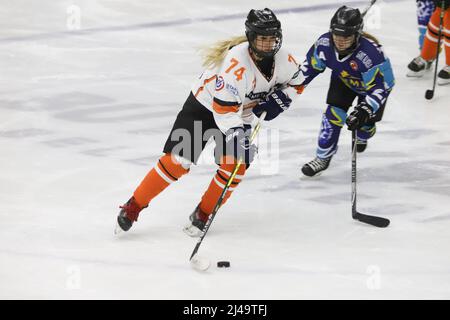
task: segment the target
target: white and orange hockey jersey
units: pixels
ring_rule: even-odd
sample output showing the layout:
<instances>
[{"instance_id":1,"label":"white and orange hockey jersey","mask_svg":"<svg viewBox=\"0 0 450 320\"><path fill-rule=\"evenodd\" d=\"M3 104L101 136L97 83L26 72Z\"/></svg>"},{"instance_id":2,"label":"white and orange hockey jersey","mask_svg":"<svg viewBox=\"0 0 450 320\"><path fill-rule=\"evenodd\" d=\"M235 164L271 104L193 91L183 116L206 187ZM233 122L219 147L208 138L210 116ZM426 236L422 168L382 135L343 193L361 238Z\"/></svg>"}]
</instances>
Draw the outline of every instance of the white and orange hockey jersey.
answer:
<instances>
[{"instance_id":1,"label":"white and orange hockey jersey","mask_svg":"<svg viewBox=\"0 0 450 320\"><path fill-rule=\"evenodd\" d=\"M267 94L279 88L292 99L302 91L303 76L299 70L299 66L293 56L281 48L275 56L275 64L271 79L267 79L255 64L250 55L248 41L231 48L222 63L219 67L205 70L196 83L192 86L192 92L200 103L213 112L216 123L220 130L225 133L228 129L252 123L254 117L252 109L257 103L264 100Z\"/></svg>"}]
</instances>

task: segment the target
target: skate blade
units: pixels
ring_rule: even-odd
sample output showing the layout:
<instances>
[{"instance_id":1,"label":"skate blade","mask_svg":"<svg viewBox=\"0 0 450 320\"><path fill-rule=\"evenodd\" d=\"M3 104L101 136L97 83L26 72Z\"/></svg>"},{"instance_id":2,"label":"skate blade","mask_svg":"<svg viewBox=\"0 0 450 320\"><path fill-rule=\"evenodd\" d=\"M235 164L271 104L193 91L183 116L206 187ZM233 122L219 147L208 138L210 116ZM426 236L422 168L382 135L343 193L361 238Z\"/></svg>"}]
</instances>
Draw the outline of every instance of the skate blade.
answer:
<instances>
[{"instance_id":1,"label":"skate blade","mask_svg":"<svg viewBox=\"0 0 450 320\"><path fill-rule=\"evenodd\" d=\"M208 270L211 264L210 260L202 257L200 257L196 254L190 261L191 267L198 271L204 271Z\"/></svg>"},{"instance_id":2,"label":"skate blade","mask_svg":"<svg viewBox=\"0 0 450 320\"><path fill-rule=\"evenodd\" d=\"M425 72L425 70L421 70L423 71L416 72L412 71L408 71L406 75L407 77L414 78L420 78L424 76Z\"/></svg>"},{"instance_id":3,"label":"skate blade","mask_svg":"<svg viewBox=\"0 0 450 320\"><path fill-rule=\"evenodd\" d=\"M117 235L118 235L124 232L124 230L118 225L120 224L116 224L116 226L114 230L114 234Z\"/></svg>"},{"instance_id":4,"label":"skate blade","mask_svg":"<svg viewBox=\"0 0 450 320\"><path fill-rule=\"evenodd\" d=\"M323 172L324 171L322 171L318 173L313 176L308 176L302 173L300 177L299 176L299 180L313 180L321 176Z\"/></svg>"},{"instance_id":5,"label":"skate blade","mask_svg":"<svg viewBox=\"0 0 450 320\"><path fill-rule=\"evenodd\" d=\"M196 227L191 224L188 225L187 225L183 228L183 232L189 236L191 237L198 238L202 236L203 234L203 232Z\"/></svg>"},{"instance_id":6,"label":"skate blade","mask_svg":"<svg viewBox=\"0 0 450 320\"><path fill-rule=\"evenodd\" d=\"M438 85L442 86L450 84L450 79L438 79L437 82Z\"/></svg>"}]
</instances>

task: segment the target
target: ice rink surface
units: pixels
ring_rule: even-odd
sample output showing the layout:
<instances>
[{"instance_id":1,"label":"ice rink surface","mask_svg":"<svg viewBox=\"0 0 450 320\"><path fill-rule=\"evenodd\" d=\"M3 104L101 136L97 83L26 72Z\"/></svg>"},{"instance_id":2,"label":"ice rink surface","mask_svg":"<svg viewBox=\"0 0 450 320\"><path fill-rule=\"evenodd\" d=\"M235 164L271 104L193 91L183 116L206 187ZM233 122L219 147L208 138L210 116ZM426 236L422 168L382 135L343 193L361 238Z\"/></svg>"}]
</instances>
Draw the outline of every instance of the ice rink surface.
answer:
<instances>
[{"instance_id":1,"label":"ice rink surface","mask_svg":"<svg viewBox=\"0 0 450 320\"><path fill-rule=\"evenodd\" d=\"M203 274L190 269L188 260L196 242L181 231L211 179L216 167L205 162L154 200L129 232L115 238L113 231L119 209L160 155L172 123L189 93L191 85L203 70L197 48L234 35L243 35L245 14L252 8L271 7L281 20L284 34L283 45L301 61L316 38L328 30L330 18L342 2L329 0L305 1L179 1L109 0L43 1L19 0L0 7L0 298L39 299L445 299L450 299L450 87L438 87L433 101L424 100L424 91L432 86L432 71L421 79L406 79L406 66L418 53L415 1L385 0L367 17L367 30L379 38L394 67L396 86L389 99L384 118L364 154L358 156L358 207L362 212L391 218L391 226L381 230L352 220L350 201L350 133L344 129L339 150L327 171L317 179L299 179L301 166L314 157L317 137L329 82L329 72L318 77L283 116L264 124L266 135L274 139L271 163L256 162L229 202L220 210L199 252L213 261L230 260L231 269L212 268ZM367 1L345 2L364 8Z\"/></svg>"}]
</instances>

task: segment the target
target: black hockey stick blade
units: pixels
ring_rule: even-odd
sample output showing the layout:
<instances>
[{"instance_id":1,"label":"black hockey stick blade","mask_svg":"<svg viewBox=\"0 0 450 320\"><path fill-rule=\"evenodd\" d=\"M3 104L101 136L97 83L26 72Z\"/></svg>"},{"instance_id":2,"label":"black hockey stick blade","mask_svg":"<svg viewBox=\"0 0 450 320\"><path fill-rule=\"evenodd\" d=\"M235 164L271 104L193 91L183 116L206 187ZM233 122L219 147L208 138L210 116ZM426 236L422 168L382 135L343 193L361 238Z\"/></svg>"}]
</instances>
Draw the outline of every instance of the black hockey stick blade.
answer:
<instances>
[{"instance_id":1,"label":"black hockey stick blade","mask_svg":"<svg viewBox=\"0 0 450 320\"><path fill-rule=\"evenodd\" d=\"M425 97L427 100L431 100L433 98L434 94L434 90L426 90Z\"/></svg>"},{"instance_id":2,"label":"black hockey stick blade","mask_svg":"<svg viewBox=\"0 0 450 320\"><path fill-rule=\"evenodd\" d=\"M384 228L388 226L390 224L390 220L382 217L368 215L357 212L356 212L352 215L353 219L354 219L364 223L372 225L380 228Z\"/></svg>"}]
</instances>

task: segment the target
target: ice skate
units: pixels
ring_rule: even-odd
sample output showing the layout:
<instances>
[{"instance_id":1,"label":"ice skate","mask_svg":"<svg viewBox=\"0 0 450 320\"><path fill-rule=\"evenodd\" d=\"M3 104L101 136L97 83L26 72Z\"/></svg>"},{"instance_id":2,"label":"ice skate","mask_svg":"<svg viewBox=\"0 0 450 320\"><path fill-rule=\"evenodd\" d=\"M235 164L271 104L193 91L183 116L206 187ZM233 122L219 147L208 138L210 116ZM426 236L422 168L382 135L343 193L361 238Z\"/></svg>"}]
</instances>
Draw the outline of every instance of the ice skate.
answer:
<instances>
[{"instance_id":1,"label":"ice skate","mask_svg":"<svg viewBox=\"0 0 450 320\"><path fill-rule=\"evenodd\" d=\"M367 147L367 140L365 140L357 139L356 145L356 149L358 153L360 153L364 152Z\"/></svg>"},{"instance_id":2,"label":"ice skate","mask_svg":"<svg viewBox=\"0 0 450 320\"><path fill-rule=\"evenodd\" d=\"M183 231L188 235L192 237L201 237L203 233L204 228L208 219L208 215L205 213L197 206L193 213L191 214L189 218L191 222L183 228Z\"/></svg>"},{"instance_id":3,"label":"ice skate","mask_svg":"<svg viewBox=\"0 0 450 320\"><path fill-rule=\"evenodd\" d=\"M438 85L446 85L450 84L450 66L446 66L438 73L437 80Z\"/></svg>"},{"instance_id":4,"label":"ice skate","mask_svg":"<svg viewBox=\"0 0 450 320\"><path fill-rule=\"evenodd\" d=\"M424 60L421 56L419 56L415 58L408 64L408 68L407 77L417 77L417 78L421 77L425 74L426 70L430 69L433 62L434 61L428 61Z\"/></svg>"},{"instance_id":5,"label":"ice skate","mask_svg":"<svg viewBox=\"0 0 450 320\"><path fill-rule=\"evenodd\" d=\"M117 224L115 230L115 234L118 234L124 231L128 231L132 226L133 222L137 221L140 211L142 210L136 202L133 196L124 205L120 207L121 210L117 218Z\"/></svg>"},{"instance_id":6,"label":"ice skate","mask_svg":"<svg viewBox=\"0 0 450 320\"><path fill-rule=\"evenodd\" d=\"M319 175L321 172L327 169L330 163L332 157L326 158L320 158L316 157L315 159L307 163L302 167L302 171L305 176L311 177Z\"/></svg>"}]
</instances>

